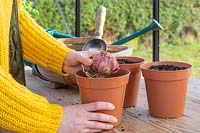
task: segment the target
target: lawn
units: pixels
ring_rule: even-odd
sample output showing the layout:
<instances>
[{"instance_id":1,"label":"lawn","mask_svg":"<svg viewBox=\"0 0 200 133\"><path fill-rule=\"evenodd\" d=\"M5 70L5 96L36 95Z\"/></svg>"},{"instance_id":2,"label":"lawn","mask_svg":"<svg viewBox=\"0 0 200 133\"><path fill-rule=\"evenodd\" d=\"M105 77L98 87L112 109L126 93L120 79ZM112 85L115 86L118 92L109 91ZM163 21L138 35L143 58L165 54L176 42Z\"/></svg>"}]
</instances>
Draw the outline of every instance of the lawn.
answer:
<instances>
[{"instance_id":1,"label":"lawn","mask_svg":"<svg viewBox=\"0 0 200 133\"><path fill-rule=\"evenodd\" d=\"M196 78L200 78L200 42L191 42L189 43L185 43L185 44L180 46L168 45L161 45L160 48L160 61L177 61L186 62L192 64L193 68L192 69L192 77ZM152 61L152 48L145 48L137 47L133 46L133 55L136 56L144 58L146 62ZM135 45L130 43L127 45Z\"/></svg>"}]
</instances>

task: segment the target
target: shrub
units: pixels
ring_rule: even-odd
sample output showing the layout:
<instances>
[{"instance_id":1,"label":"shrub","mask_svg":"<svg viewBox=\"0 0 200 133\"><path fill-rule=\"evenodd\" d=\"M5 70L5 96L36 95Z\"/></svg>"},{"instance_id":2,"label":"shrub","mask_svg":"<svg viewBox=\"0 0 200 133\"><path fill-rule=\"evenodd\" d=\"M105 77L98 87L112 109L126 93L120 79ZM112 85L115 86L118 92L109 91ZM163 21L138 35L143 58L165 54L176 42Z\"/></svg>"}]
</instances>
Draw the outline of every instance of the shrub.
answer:
<instances>
[{"instance_id":1,"label":"shrub","mask_svg":"<svg viewBox=\"0 0 200 133\"><path fill-rule=\"evenodd\" d=\"M81 28L82 36L88 36L93 34L95 29L95 25L96 11L99 5L104 5L107 9L107 14L106 21L104 29L104 34L107 38L108 41L111 37L111 41L118 39L141 29L147 25L152 19L152 0L82 0L81 14ZM189 32L196 37L198 33L199 27L198 21L199 15L199 3L195 0L160 0L160 24L164 27L165 31L161 32L161 36L169 43L179 45L184 41L185 35ZM63 23L58 11L54 0L36 0L36 7L40 13L39 17L35 20L45 28L54 28L59 32L66 33ZM74 35L75 23L75 0L59 0L60 4L69 26ZM145 38L150 35L150 33L143 36L140 40Z\"/></svg>"},{"instance_id":2,"label":"shrub","mask_svg":"<svg viewBox=\"0 0 200 133\"><path fill-rule=\"evenodd\" d=\"M23 2L22 3L25 10L28 11L31 16L31 17L36 19L38 17L39 13L39 11L34 8L33 4L34 3L29 0L23 0Z\"/></svg>"}]
</instances>

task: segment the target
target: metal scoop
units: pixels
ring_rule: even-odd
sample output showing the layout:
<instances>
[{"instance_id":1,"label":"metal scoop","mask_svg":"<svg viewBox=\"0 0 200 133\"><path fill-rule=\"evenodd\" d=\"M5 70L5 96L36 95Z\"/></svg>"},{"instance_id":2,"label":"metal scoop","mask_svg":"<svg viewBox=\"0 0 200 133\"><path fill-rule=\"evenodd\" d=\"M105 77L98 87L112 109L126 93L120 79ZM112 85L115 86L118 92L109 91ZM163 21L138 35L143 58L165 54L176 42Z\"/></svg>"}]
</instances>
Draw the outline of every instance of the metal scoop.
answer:
<instances>
[{"instance_id":1,"label":"metal scoop","mask_svg":"<svg viewBox=\"0 0 200 133\"><path fill-rule=\"evenodd\" d=\"M106 8L104 6L100 6L97 11L96 22L95 38L96 39L91 40L84 44L83 48L82 49L83 51L94 50L102 50L106 51L107 49L107 45L102 39L103 33L103 29L105 21L106 15Z\"/></svg>"}]
</instances>

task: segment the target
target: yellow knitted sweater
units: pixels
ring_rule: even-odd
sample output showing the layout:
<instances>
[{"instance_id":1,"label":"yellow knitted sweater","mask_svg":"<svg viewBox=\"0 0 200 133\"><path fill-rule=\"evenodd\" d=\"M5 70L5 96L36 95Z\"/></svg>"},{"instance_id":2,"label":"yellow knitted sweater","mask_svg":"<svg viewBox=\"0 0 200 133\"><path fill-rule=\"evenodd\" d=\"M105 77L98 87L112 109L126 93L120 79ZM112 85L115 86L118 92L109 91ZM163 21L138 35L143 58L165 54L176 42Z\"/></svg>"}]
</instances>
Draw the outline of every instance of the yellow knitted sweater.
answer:
<instances>
[{"instance_id":1,"label":"yellow knitted sweater","mask_svg":"<svg viewBox=\"0 0 200 133\"><path fill-rule=\"evenodd\" d=\"M12 6L13 0L0 0L0 127L1 127L18 132L33 133L51 133L56 132L61 122L62 116L63 111L61 106L51 104L44 98L31 92L25 87L16 82L9 73L9 53L8 49L9 45L9 35ZM63 62L65 57L71 50L65 47L64 44L58 42L52 37L45 33L41 27L36 24L34 20L30 18L29 14L22 8L22 4L21 0L18 0L19 24L24 58L34 63L42 66L55 72L62 74L62 68Z\"/></svg>"}]
</instances>

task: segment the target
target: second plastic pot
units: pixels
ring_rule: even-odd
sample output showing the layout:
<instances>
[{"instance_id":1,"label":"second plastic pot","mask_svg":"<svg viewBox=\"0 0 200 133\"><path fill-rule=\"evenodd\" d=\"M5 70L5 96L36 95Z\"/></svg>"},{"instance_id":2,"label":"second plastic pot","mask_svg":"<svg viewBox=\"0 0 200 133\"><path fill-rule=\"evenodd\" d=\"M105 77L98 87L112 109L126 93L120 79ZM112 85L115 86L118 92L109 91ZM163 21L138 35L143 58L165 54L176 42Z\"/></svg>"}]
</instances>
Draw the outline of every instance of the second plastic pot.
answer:
<instances>
[{"instance_id":1,"label":"second plastic pot","mask_svg":"<svg viewBox=\"0 0 200 133\"><path fill-rule=\"evenodd\" d=\"M131 70L130 71L129 81L126 87L125 99L124 100L124 106L122 107L128 107L135 106L137 103L137 99L139 90L139 86L141 77L141 71L140 67L142 63L143 65L144 59L142 58L130 56L119 56L121 57L117 57L117 59L124 59L130 62L134 62L135 63L127 64L129 63L125 64L120 64L120 68L125 69Z\"/></svg>"}]
</instances>

